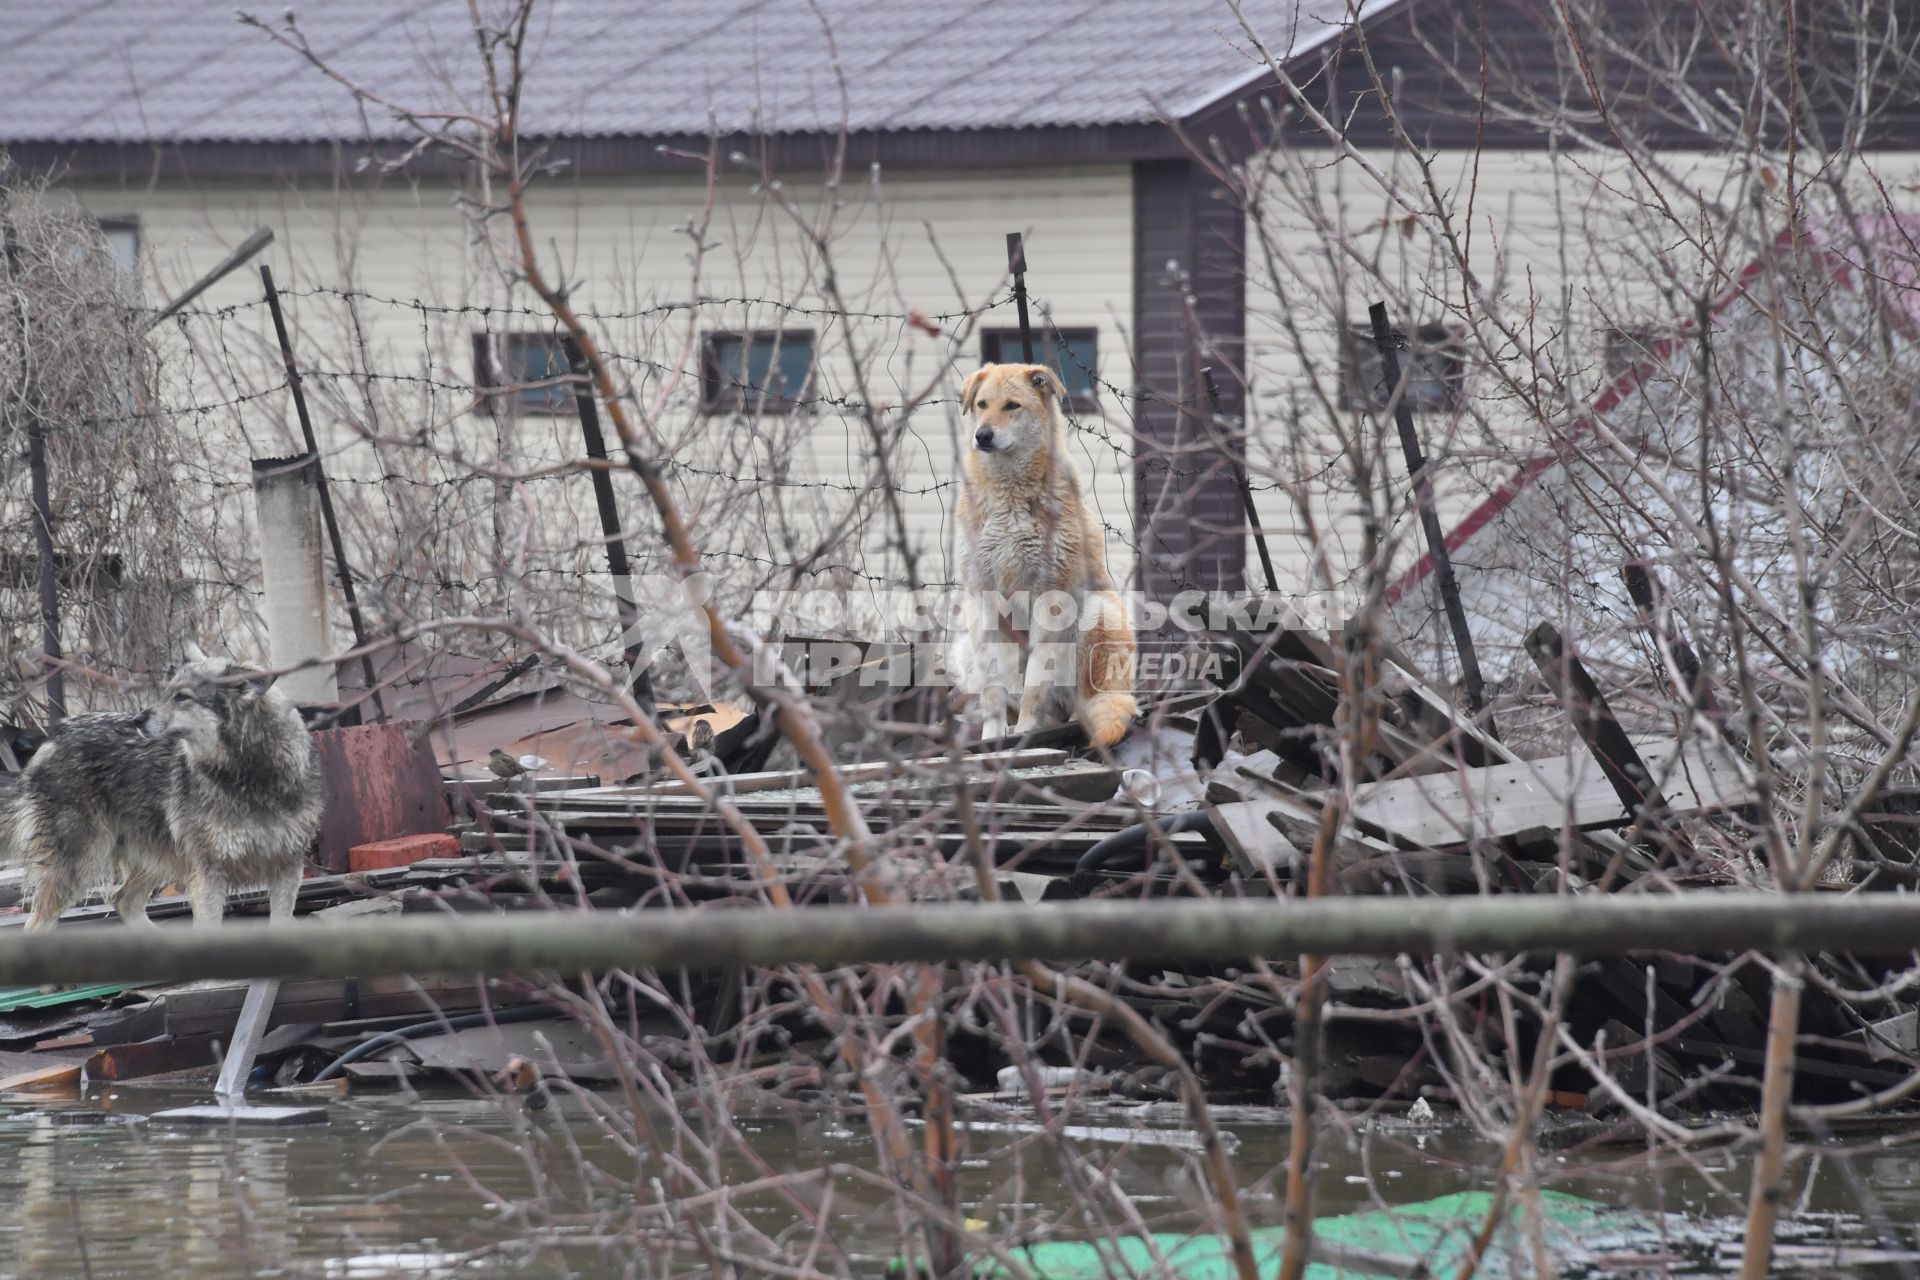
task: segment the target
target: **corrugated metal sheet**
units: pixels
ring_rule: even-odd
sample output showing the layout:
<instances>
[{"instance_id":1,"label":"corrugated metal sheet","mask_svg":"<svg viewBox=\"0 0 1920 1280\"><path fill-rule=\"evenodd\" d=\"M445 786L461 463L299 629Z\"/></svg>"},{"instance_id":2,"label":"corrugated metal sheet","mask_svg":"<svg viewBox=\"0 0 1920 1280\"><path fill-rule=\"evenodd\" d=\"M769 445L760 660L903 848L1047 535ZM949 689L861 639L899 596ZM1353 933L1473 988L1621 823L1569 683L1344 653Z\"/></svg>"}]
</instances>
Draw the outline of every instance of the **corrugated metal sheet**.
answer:
<instances>
[{"instance_id":1,"label":"corrugated metal sheet","mask_svg":"<svg viewBox=\"0 0 1920 1280\"><path fill-rule=\"evenodd\" d=\"M1182 117L1241 85L1260 70L1231 11L1221 0L969 0L945 5L874 0L741 0L546 0L537 13L524 115L527 132L553 136L706 135L712 128L781 133L835 129L844 118L854 130L1029 128L1153 122L1162 109ZM1 0L0 142L287 142L406 135L409 131L237 17L224 0L103 0L67 5ZM477 56L463 0L329 0L294 7L298 36L340 74L412 108L456 107L455 89L478 86ZM1246 0L1245 11L1270 48L1298 55L1336 35L1348 19L1348 0ZM1401 0L1367 0L1368 18ZM264 20L285 27L278 7Z\"/></svg>"},{"instance_id":2,"label":"corrugated metal sheet","mask_svg":"<svg viewBox=\"0 0 1920 1280\"><path fill-rule=\"evenodd\" d=\"M43 1009L104 999L131 989L138 984L130 983L107 983L49 991L37 986L0 988L0 1013L24 1009Z\"/></svg>"}]
</instances>

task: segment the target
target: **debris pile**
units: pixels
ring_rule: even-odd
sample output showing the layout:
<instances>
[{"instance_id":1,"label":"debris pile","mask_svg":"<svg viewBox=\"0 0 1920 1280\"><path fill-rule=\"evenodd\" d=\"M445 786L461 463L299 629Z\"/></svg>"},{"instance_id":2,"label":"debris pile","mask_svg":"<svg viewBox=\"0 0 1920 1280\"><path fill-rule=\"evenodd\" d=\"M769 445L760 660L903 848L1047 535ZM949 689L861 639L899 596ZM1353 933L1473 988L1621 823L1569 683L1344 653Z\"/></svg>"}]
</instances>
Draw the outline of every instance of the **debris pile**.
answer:
<instances>
[{"instance_id":1,"label":"debris pile","mask_svg":"<svg viewBox=\"0 0 1920 1280\"><path fill-rule=\"evenodd\" d=\"M1327 637L1285 628L1226 636L1238 659L1215 690L1160 700L1112 757L1093 758L1071 726L1033 738L845 764L839 781L863 817L871 872L911 901L977 898L986 865L998 897L1040 905L1071 898L1148 895L1272 897L1298 900L1312 859L1325 858L1331 893L1357 895L1713 892L1739 882L1758 798L1732 738L1630 735L1579 661L1547 628L1535 640L1569 751L1538 740L1521 757L1390 649L1380 655L1366 751L1343 770L1339 658ZM518 692L454 718L465 760L446 770L452 832L355 847L355 869L307 879L299 913L708 908L765 903L769 872L799 906L851 900L859 892L827 799L805 771L761 768L770 750L757 718L709 706L677 708L666 721L700 778L697 790L630 746L594 762L541 736L574 722ZM1752 1105L1760 1079L1770 973L1757 958L1690 955L1682 938L1669 956L1584 963L1564 1019L1585 1057L1553 1082L1556 1103L1605 1115L1650 1094L1675 1113ZM602 1079L611 1068L532 987L337 982L288 985L275 1009L257 1070L278 1084L493 1076L544 1043L579 1080ZM1428 1019L1437 1001L1450 1007L1451 1031L1500 1058L1508 1030L1471 961L1455 957L1335 958L1325 965L1327 1049L1316 1087L1350 1106L1389 1107L1448 1101L1454 1075ZM0 994L0 1049L19 1070L78 1060L93 1079L206 1065L235 1013L243 983ZM1170 1033L1221 1101L1282 1101L1300 979L1294 957L1272 957L1264 967L1085 966L1085 972ZM1843 1099L1899 1082L1916 1062L1916 1015L1878 969L1843 957L1818 957L1802 1016L1798 1088L1806 1098ZM1041 1059L1120 1098L1170 1098L1174 1083L1116 1034L1061 1022L1036 1047ZM689 974L682 988L714 1054L749 1039L735 1024L745 974ZM827 1030L796 1014L778 1022L774 1076L817 1083L832 1066ZM987 1097L1010 1061L986 1030L958 1018L947 1051L971 1090ZM1509 962L1507 980L1544 994L1551 956ZM1911 816L1890 809L1862 838L1898 850ZM674 1061L684 1026L630 1028ZM152 909L160 922L187 915L184 900L162 895ZM112 917L97 903L69 912L68 927ZM594 733L619 737L617 720L590 715ZM265 911L256 894L232 902L238 915ZM492 718L510 735L468 732Z\"/></svg>"}]
</instances>

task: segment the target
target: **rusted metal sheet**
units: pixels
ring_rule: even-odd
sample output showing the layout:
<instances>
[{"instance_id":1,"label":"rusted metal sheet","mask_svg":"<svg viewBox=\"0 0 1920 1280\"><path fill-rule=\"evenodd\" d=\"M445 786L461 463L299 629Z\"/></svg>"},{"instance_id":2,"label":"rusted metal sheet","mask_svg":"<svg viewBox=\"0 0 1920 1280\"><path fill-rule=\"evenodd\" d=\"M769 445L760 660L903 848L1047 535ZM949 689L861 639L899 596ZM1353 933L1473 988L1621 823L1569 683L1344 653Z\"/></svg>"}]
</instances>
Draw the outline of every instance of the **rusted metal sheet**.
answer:
<instances>
[{"instance_id":1,"label":"rusted metal sheet","mask_svg":"<svg viewBox=\"0 0 1920 1280\"><path fill-rule=\"evenodd\" d=\"M202 1067L213 1069L219 1062L213 1038L204 1036L185 1037L166 1036L150 1040L115 1046L94 1054L85 1061L85 1075L88 1080L126 1080Z\"/></svg>"},{"instance_id":2,"label":"rusted metal sheet","mask_svg":"<svg viewBox=\"0 0 1920 1280\"><path fill-rule=\"evenodd\" d=\"M317 731L313 736L322 766L326 803L316 857L326 871L338 873L348 870L348 851L354 846L402 836L444 831L449 820L442 779L430 749L411 740L410 725L391 723Z\"/></svg>"}]
</instances>

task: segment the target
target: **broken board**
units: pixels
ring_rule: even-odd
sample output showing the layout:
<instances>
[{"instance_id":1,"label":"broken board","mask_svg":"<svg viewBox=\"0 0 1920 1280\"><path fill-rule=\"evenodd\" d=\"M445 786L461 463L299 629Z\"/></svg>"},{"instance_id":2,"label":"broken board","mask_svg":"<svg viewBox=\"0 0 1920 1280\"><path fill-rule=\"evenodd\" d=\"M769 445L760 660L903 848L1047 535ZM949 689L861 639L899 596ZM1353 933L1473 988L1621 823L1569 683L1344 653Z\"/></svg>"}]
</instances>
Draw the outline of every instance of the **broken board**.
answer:
<instances>
[{"instance_id":1,"label":"broken board","mask_svg":"<svg viewBox=\"0 0 1920 1280\"><path fill-rule=\"evenodd\" d=\"M320 1106L301 1106L249 1105L233 1106L210 1104L168 1109L152 1113L150 1119L156 1122L186 1124L235 1124L273 1127L325 1123L328 1117L327 1108Z\"/></svg>"},{"instance_id":2,"label":"broken board","mask_svg":"<svg viewBox=\"0 0 1920 1280\"><path fill-rule=\"evenodd\" d=\"M1535 828L1582 830L1623 825L1631 821L1614 788L1588 752L1357 786L1348 816L1362 826L1417 847L1437 847L1517 834ZM1639 749L1675 815L1730 808L1753 801L1730 760L1668 742Z\"/></svg>"}]
</instances>

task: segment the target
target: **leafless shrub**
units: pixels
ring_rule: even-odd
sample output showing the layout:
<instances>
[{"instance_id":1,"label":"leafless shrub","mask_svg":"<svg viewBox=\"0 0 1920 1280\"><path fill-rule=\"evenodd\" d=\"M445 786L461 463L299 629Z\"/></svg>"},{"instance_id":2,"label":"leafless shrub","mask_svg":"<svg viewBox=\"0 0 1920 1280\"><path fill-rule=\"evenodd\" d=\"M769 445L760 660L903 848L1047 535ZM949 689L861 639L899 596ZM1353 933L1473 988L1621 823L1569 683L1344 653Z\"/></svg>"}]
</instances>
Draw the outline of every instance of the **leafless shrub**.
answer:
<instances>
[{"instance_id":1,"label":"leafless shrub","mask_svg":"<svg viewBox=\"0 0 1920 1280\"><path fill-rule=\"evenodd\" d=\"M41 629L34 512L28 463L29 434L37 423L44 436L63 635L71 663L122 678L163 669L178 638L218 599L197 567L207 528L200 500L211 470L192 435L154 396L154 353L145 335L144 310L136 282L114 257L96 224L69 199L11 171L0 157L0 224L7 246L0 267L6 305L0 331L0 605L0 640L14 656L40 651ZM16 660L0 676L0 690L17 720L39 720L42 671Z\"/></svg>"}]
</instances>

